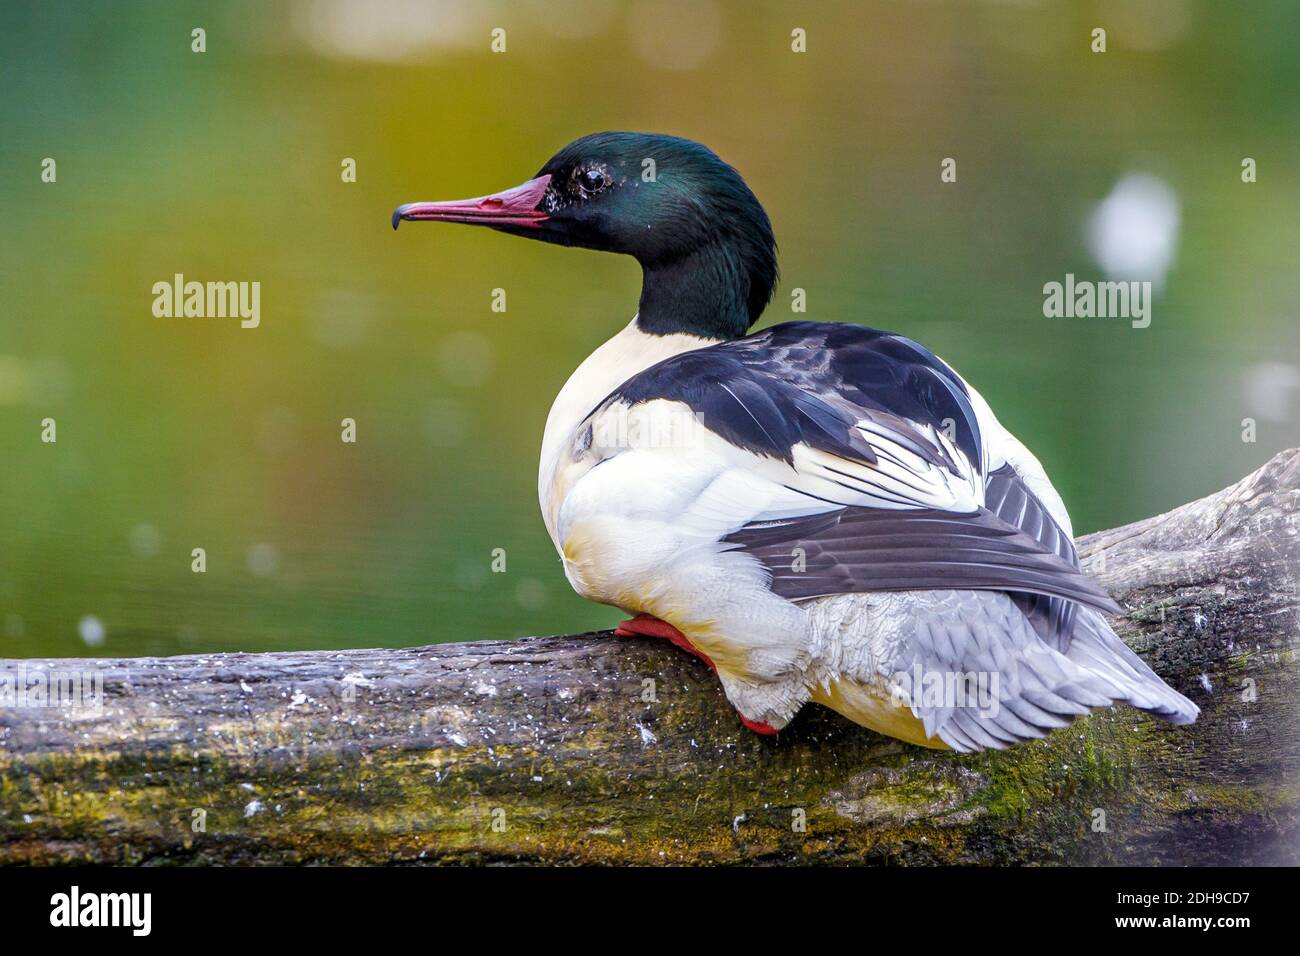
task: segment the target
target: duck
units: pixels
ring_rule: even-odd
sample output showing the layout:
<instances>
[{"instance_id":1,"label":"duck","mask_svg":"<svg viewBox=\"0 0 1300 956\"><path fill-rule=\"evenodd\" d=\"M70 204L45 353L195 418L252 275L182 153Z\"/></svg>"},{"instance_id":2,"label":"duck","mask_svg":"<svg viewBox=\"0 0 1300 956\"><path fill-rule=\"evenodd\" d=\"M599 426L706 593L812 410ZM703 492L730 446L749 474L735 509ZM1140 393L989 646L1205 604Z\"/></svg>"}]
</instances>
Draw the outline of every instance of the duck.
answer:
<instances>
[{"instance_id":1,"label":"duck","mask_svg":"<svg viewBox=\"0 0 1300 956\"><path fill-rule=\"evenodd\" d=\"M537 499L568 581L581 596L628 614L615 635L665 639L711 667L745 728L774 736L807 704L820 704L871 730L914 745L965 752L999 749L1041 738L1098 708L1127 704L1177 726L1195 721L1198 707L1161 680L1116 634L1104 617L1123 612L1102 587L1082 571L1069 515L1038 459L1000 423L983 397L947 363L915 340L853 322L791 321L752 331L772 297L778 277L777 246L768 214L737 170L699 142L663 134L610 131L583 136L563 148L517 187L471 199L400 204L390 222L459 222L538 241L633 256L642 269L641 293L634 317L579 364L552 403L541 441Z\"/></svg>"}]
</instances>

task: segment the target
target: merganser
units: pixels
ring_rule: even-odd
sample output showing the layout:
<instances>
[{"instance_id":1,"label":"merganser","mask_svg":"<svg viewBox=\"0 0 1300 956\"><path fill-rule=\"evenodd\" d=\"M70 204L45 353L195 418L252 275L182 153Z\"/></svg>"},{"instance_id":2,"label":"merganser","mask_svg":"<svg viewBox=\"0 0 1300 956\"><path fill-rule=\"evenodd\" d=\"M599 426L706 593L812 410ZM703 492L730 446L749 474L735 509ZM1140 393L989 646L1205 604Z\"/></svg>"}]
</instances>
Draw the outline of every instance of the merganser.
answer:
<instances>
[{"instance_id":1,"label":"merganser","mask_svg":"<svg viewBox=\"0 0 1300 956\"><path fill-rule=\"evenodd\" d=\"M632 255L644 270L639 309L631 322L583 361L554 399L542 441L538 486L542 517L576 592L634 616L614 633L665 638L701 658L715 671L745 727L775 735L806 702L820 703L871 729L911 743L966 753L1042 737L1093 709L1122 701L1178 725L1194 722L1199 708L1168 686L1117 637L1101 615L1122 610L1080 568L1068 513L1036 457L1001 425L980 394L932 352L903 336L845 323L792 321L749 335L771 297L777 277L776 245L767 213L736 170L699 143L671 136L607 131L580 138L557 153L532 179L510 190L468 200L401 205L391 219L469 223L548 242Z\"/></svg>"}]
</instances>

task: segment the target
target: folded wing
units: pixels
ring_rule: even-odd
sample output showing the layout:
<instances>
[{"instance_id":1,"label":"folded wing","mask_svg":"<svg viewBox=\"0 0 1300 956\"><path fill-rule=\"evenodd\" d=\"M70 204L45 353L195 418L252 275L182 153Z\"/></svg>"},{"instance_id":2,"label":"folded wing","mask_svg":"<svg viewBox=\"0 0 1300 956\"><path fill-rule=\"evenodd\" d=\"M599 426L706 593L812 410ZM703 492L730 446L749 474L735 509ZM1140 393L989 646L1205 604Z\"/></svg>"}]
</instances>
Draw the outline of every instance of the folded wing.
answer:
<instances>
[{"instance_id":1,"label":"folded wing","mask_svg":"<svg viewBox=\"0 0 1300 956\"><path fill-rule=\"evenodd\" d=\"M701 426L735 450L738 468L780 484L779 493L769 496L734 491L753 484L721 479L697 506L720 528L723 546L750 554L770 572L772 591L791 600L865 591L965 589L1007 591L1041 636L1055 646L1067 643L1077 603L1111 614L1120 610L1103 591L1081 573L1072 542L1009 464L988 473L990 457L983 428L964 382L936 356L906 338L856 326L819 323L788 323L751 337L676 356L636 376L607 399L602 408L665 400L685 404Z\"/></svg>"}]
</instances>

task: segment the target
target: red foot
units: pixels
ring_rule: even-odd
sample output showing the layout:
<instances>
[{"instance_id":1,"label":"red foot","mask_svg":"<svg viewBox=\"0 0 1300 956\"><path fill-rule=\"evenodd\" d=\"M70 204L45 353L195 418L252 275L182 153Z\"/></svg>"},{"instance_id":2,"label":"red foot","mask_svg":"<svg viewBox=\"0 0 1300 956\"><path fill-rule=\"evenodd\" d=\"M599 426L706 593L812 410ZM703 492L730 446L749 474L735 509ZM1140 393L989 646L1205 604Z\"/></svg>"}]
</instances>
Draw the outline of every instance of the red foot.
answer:
<instances>
[{"instance_id":1,"label":"red foot","mask_svg":"<svg viewBox=\"0 0 1300 956\"><path fill-rule=\"evenodd\" d=\"M737 711L739 717L744 726L757 733L767 736L772 736L778 734L778 729L764 722L750 720Z\"/></svg>"},{"instance_id":2,"label":"red foot","mask_svg":"<svg viewBox=\"0 0 1300 956\"><path fill-rule=\"evenodd\" d=\"M639 614L632 619L623 622L614 630L615 636L648 636L666 639L677 646L702 660L716 673L716 668L710 658L694 646L687 637L671 625L648 614Z\"/></svg>"},{"instance_id":3,"label":"red foot","mask_svg":"<svg viewBox=\"0 0 1300 956\"><path fill-rule=\"evenodd\" d=\"M717 668L709 657L694 646L687 637L674 627L666 622L647 614L639 614L635 617L623 622L615 629L614 634L621 637L638 636L647 636L665 639L703 661L716 673ZM767 736L777 735L778 730L765 722L751 720L736 711L744 726L757 733Z\"/></svg>"}]
</instances>

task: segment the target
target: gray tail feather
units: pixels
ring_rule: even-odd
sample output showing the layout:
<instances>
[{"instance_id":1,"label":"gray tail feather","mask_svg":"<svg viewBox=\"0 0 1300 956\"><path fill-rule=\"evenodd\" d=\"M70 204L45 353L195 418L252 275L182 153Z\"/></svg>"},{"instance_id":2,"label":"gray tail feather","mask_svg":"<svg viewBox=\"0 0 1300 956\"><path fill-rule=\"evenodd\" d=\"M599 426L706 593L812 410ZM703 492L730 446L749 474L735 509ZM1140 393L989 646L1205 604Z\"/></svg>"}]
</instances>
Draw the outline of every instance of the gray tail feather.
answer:
<instances>
[{"instance_id":1,"label":"gray tail feather","mask_svg":"<svg viewBox=\"0 0 1300 956\"><path fill-rule=\"evenodd\" d=\"M1117 636L1100 614L1090 608L1080 607L1065 657L1100 677L1124 694L1121 700L1136 708L1146 711L1173 724L1182 725L1193 723L1199 714L1198 706L1168 685L1135 653Z\"/></svg>"},{"instance_id":2,"label":"gray tail feather","mask_svg":"<svg viewBox=\"0 0 1300 956\"><path fill-rule=\"evenodd\" d=\"M1023 740L1039 738L1096 708L1123 702L1175 724L1193 723L1200 710L1189 700L1168 686L1121 641L1098 612L1080 606L1068 645L1063 651L1041 639L1030 620L1008 595L974 590L895 592L893 613L909 625L889 666L894 672L954 675L998 675L998 683L990 688L997 706L973 706L969 700L929 694L912 684L908 702L928 738L937 737L957 751L1001 749Z\"/></svg>"}]
</instances>

